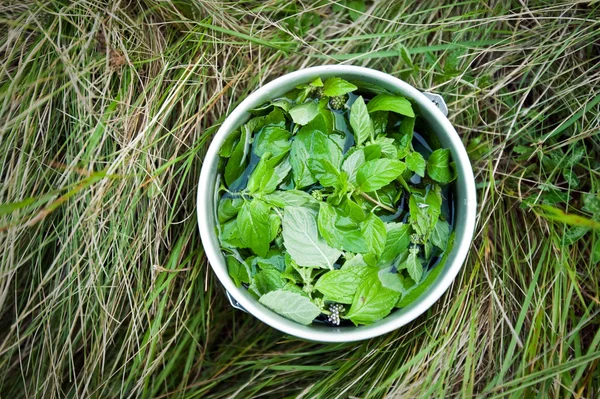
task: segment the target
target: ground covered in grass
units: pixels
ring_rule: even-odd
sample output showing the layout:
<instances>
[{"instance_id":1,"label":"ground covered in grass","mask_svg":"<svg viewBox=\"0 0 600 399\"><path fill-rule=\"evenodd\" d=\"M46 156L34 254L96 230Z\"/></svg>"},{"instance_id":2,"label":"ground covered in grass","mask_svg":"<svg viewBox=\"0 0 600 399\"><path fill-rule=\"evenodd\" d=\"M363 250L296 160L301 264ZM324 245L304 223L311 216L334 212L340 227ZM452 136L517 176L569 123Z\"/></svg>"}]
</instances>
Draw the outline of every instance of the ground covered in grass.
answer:
<instances>
[{"instance_id":1,"label":"ground covered in grass","mask_svg":"<svg viewBox=\"0 0 600 399\"><path fill-rule=\"evenodd\" d=\"M266 397L342 398L353 397L598 397L600 391L600 235L592 230L600 216L600 3L581 1L490 1L339 1L335 3L285 0L213 2L51 0L40 2L7 1L0 4L0 396L4 398L37 397L183 397L187 398ZM248 315L232 309L204 257L195 219L195 192L205 150L219 122L248 93L277 76L307 66L337 63L367 66L388 72L419 88L443 94L449 106L450 117L468 149L478 182L479 216L476 237L466 264L453 286L431 310L402 329L368 342L332 345L305 342L279 333Z\"/></svg>"}]
</instances>

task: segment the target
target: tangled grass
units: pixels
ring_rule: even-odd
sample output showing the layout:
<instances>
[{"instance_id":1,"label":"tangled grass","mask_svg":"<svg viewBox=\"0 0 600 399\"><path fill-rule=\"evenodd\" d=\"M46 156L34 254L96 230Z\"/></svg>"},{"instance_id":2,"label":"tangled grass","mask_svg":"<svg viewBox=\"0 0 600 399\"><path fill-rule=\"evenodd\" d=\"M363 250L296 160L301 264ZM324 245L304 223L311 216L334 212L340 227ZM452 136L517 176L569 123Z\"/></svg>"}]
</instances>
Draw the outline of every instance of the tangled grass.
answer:
<instances>
[{"instance_id":1,"label":"tangled grass","mask_svg":"<svg viewBox=\"0 0 600 399\"><path fill-rule=\"evenodd\" d=\"M274 397L332 398L429 397L561 397L592 398L600 396L600 235L588 228L549 221L537 204L551 205L567 212L600 220L595 206L600 187L600 4L592 1L376 1L325 1L275 0L239 2L138 0L134 1L52 0L1 3L0 13L0 397L181 397L185 398ZM204 153L215 129L232 108L255 88L280 75L306 66L337 63L360 65L388 72L416 86L445 96L452 120L469 152L478 182L479 212L477 231L467 262L451 289L422 317L395 332L361 343L325 345L284 336L251 316L232 309L206 261L195 223L195 191Z\"/></svg>"}]
</instances>

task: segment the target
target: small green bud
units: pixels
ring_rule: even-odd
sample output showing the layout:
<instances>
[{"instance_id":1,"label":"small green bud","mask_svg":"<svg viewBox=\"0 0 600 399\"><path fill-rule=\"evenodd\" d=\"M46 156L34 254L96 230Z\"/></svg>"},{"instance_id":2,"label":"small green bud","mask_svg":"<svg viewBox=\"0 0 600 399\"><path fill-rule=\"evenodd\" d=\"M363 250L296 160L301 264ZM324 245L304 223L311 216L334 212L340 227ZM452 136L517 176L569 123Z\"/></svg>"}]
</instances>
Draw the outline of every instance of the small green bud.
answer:
<instances>
[{"instance_id":1,"label":"small green bud","mask_svg":"<svg viewBox=\"0 0 600 399\"><path fill-rule=\"evenodd\" d=\"M313 190L311 194L315 200L316 199L317 201L321 201L323 200L323 196L321 191L319 190Z\"/></svg>"},{"instance_id":2,"label":"small green bud","mask_svg":"<svg viewBox=\"0 0 600 399\"><path fill-rule=\"evenodd\" d=\"M321 98L323 95L323 87L317 87L311 86L309 94L314 97Z\"/></svg>"},{"instance_id":3,"label":"small green bud","mask_svg":"<svg viewBox=\"0 0 600 399\"><path fill-rule=\"evenodd\" d=\"M344 95L340 96L332 97L329 102L330 107L335 110L343 110L345 107L346 103L348 99L348 95Z\"/></svg>"}]
</instances>

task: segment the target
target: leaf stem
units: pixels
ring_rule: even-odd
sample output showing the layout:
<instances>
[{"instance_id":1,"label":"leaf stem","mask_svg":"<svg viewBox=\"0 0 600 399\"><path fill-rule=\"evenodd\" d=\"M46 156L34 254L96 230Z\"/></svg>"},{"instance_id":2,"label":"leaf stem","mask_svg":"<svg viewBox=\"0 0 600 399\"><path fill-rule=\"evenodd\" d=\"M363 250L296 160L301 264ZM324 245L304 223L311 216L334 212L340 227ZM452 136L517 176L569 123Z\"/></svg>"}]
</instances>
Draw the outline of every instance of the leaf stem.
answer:
<instances>
[{"instance_id":1,"label":"leaf stem","mask_svg":"<svg viewBox=\"0 0 600 399\"><path fill-rule=\"evenodd\" d=\"M384 204L383 204L376 199L363 192L361 192L360 195L364 198L371 202L388 211L388 212L395 213L397 212L397 210L388 206Z\"/></svg>"}]
</instances>

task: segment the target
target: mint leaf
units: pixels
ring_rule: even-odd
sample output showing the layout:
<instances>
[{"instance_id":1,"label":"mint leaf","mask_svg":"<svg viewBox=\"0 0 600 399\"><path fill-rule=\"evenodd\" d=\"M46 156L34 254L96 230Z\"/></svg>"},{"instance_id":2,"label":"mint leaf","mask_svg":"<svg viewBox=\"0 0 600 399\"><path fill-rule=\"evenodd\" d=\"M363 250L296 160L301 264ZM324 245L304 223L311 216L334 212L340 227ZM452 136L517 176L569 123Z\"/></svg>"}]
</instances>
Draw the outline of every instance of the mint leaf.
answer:
<instances>
[{"instance_id":1,"label":"mint leaf","mask_svg":"<svg viewBox=\"0 0 600 399\"><path fill-rule=\"evenodd\" d=\"M308 163L309 159L325 159L331 162L337 169L342 162L342 149L324 132L327 131L323 117L319 115L309 124L300 129L291 146L290 161L294 174L294 180L297 188L302 188L317 182L310 169Z\"/></svg>"},{"instance_id":2,"label":"mint leaf","mask_svg":"<svg viewBox=\"0 0 600 399\"><path fill-rule=\"evenodd\" d=\"M444 271L448 256L453 246L454 240L454 234L451 234L449 240L447 249L439 263L434 268L427 272L425 276L421 282L413 286L401 299L396 305L396 307L405 307L407 306L419 298L437 279L440 274Z\"/></svg>"},{"instance_id":3,"label":"mint leaf","mask_svg":"<svg viewBox=\"0 0 600 399\"><path fill-rule=\"evenodd\" d=\"M373 122L374 134L376 137L382 135L382 136L386 134L389 113L385 111L379 111L381 112L376 112L371 115L371 118Z\"/></svg>"},{"instance_id":4,"label":"mint leaf","mask_svg":"<svg viewBox=\"0 0 600 399\"><path fill-rule=\"evenodd\" d=\"M381 136L374 140L372 145L375 145L379 147L381 152L382 156L392 159L396 159L398 154L394 139L389 137Z\"/></svg>"},{"instance_id":5,"label":"mint leaf","mask_svg":"<svg viewBox=\"0 0 600 399\"><path fill-rule=\"evenodd\" d=\"M227 221L236 216L243 202L242 198L223 197L219 200L217 213L219 222L223 223Z\"/></svg>"},{"instance_id":6,"label":"mint leaf","mask_svg":"<svg viewBox=\"0 0 600 399\"><path fill-rule=\"evenodd\" d=\"M343 214L341 210L335 208L329 204L322 202L320 206L318 217L318 230L321 235L329 245L335 248L356 253L365 253L369 250L367 244L358 224L346 215Z\"/></svg>"},{"instance_id":7,"label":"mint leaf","mask_svg":"<svg viewBox=\"0 0 600 399\"><path fill-rule=\"evenodd\" d=\"M271 223L269 219L269 208L267 204L262 201L254 198L252 201L246 201L242 206L236 220L240 238L245 245L251 249L256 254L262 257L266 256L270 246L270 241Z\"/></svg>"},{"instance_id":8,"label":"mint leaf","mask_svg":"<svg viewBox=\"0 0 600 399\"><path fill-rule=\"evenodd\" d=\"M339 205L341 201L343 201L346 195L351 189L348 182L348 176L346 172L342 171L337 177L336 181L333 185L334 191L331 196L327 197L329 202L334 205Z\"/></svg>"},{"instance_id":9,"label":"mint leaf","mask_svg":"<svg viewBox=\"0 0 600 399\"><path fill-rule=\"evenodd\" d=\"M426 162L422 155L418 152L414 151L408 154L405 159L405 162L408 169L414 172L423 178L425 174Z\"/></svg>"},{"instance_id":10,"label":"mint leaf","mask_svg":"<svg viewBox=\"0 0 600 399\"><path fill-rule=\"evenodd\" d=\"M279 184L283 182L291 171L291 164L287 158L285 160L275 167L275 168L268 179L263 179L259 187L260 191L266 194L274 192Z\"/></svg>"},{"instance_id":11,"label":"mint leaf","mask_svg":"<svg viewBox=\"0 0 600 399\"><path fill-rule=\"evenodd\" d=\"M241 240L239 231L237 225L237 219L235 219L221 225L221 230L219 235L219 239L222 246L226 248L248 248L242 240Z\"/></svg>"},{"instance_id":12,"label":"mint leaf","mask_svg":"<svg viewBox=\"0 0 600 399\"><path fill-rule=\"evenodd\" d=\"M369 324L379 320L388 315L396 303L399 297L399 293L384 287L379 280L377 268L369 268L368 273L359 286L353 298L351 306L344 318L349 319L356 324Z\"/></svg>"},{"instance_id":13,"label":"mint leaf","mask_svg":"<svg viewBox=\"0 0 600 399\"><path fill-rule=\"evenodd\" d=\"M442 199L440 186L436 186L428 191L425 196L418 192L413 192L409 200L409 210L410 214L409 219L411 225L415 231L421 238L423 242L428 240L438 220L441 211Z\"/></svg>"},{"instance_id":14,"label":"mint leaf","mask_svg":"<svg viewBox=\"0 0 600 399\"><path fill-rule=\"evenodd\" d=\"M384 158L369 161L360 166L357 173L356 181L359 188L364 192L369 192L378 190L388 184L399 176L406 169L406 165L401 161Z\"/></svg>"},{"instance_id":15,"label":"mint leaf","mask_svg":"<svg viewBox=\"0 0 600 399\"><path fill-rule=\"evenodd\" d=\"M251 193L258 191L267 184L274 172L273 166L273 161L271 161L271 153L265 153L255 168L252 172L248 180L247 186L247 190Z\"/></svg>"},{"instance_id":16,"label":"mint leaf","mask_svg":"<svg viewBox=\"0 0 600 399\"><path fill-rule=\"evenodd\" d=\"M378 111L389 111L413 118L415 115L411 104L409 100L404 97L395 95L383 94L379 94L369 101L368 106L368 112L371 113Z\"/></svg>"},{"instance_id":17,"label":"mint leaf","mask_svg":"<svg viewBox=\"0 0 600 399\"><path fill-rule=\"evenodd\" d=\"M304 205L311 202L315 202L314 198L309 194L307 192L298 190L289 190L287 191L278 191L265 195L261 197L264 201L279 208L283 208L287 206L294 206L296 207Z\"/></svg>"},{"instance_id":18,"label":"mint leaf","mask_svg":"<svg viewBox=\"0 0 600 399\"><path fill-rule=\"evenodd\" d=\"M403 294L407 292L409 285L405 278L401 274L394 272L390 272L391 267L385 269L381 269L378 274L379 279L383 287L387 288L399 293Z\"/></svg>"},{"instance_id":19,"label":"mint leaf","mask_svg":"<svg viewBox=\"0 0 600 399\"><path fill-rule=\"evenodd\" d=\"M354 102L350 110L350 124L354 134L354 138L357 146L361 145L368 139L374 137L374 127L363 98L360 95Z\"/></svg>"},{"instance_id":20,"label":"mint leaf","mask_svg":"<svg viewBox=\"0 0 600 399\"><path fill-rule=\"evenodd\" d=\"M340 78L333 77L327 79L324 84L323 89L323 94L326 96L332 97L344 95L357 89L357 87L349 82Z\"/></svg>"},{"instance_id":21,"label":"mint leaf","mask_svg":"<svg viewBox=\"0 0 600 399\"><path fill-rule=\"evenodd\" d=\"M319 308L310 301L310 299L300 294L284 290L277 290L268 293L260 297L259 302L268 308L286 318L304 325L309 325L321 312Z\"/></svg>"},{"instance_id":22,"label":"mint leaf","mask_svg":"<svg viewBox=\"0 0 600 399\"><path fill-rule=\"evenodd\" d=\"M446 249L447 244L450 233L450 227L447 221L443 220L438 220L434 228L430 238L432 244L442 250L442 251Z\"/></svg>"},{"instance_id":23,"label":"mint leaf","mask_svg":"<svg viewBox=\"0 0 600 399\"><path fill-rule=\"evenodd\" d=\"M432 153L427 163L427 172L430 177L434 180L442 184L446 184L454 180L455 176L450 167L450 154L451 154L449 149L438 149Z\"/></svg>"},{"instance_id":24,"label":"mint leaf","mask_svg":"<svg viewBox=\"0 0 600 399\"><path fill-rule=\"evenodd\" d=\"M225 181L228 187L230 187L234 181L240 177L246 167L245 157L247 146L249 143L249 134L247 129L242 129L242 133L238 142L231 153L231 155L226 164L224 174Z\"/></svg>"},{"instance_id":25,"label":"mint leaf","mask_svg":"<svg viewBox=\"0 0 600 399\"><path fill-rule=\"evenodd\" d=\"M286 282L283 278L282 274L277 270L273 268L268 268L260 271L253 277L252 282L249 288L252 292L254 292L257 296L261 296L269 292L278 290L283 288L286 284Z\"/></svg>"},{"instance_id":26,"label":"mint leaf","mask_svg":"<svg viewBox=\"0 0 600 399\"><path fill-rule=\"evenodd\" d=\"M308 165L310 169L313 174L321 184L325 187L332 187L338 180L340 173L332 163L325 159L314 159L309 159Z\"/></svg>"},{"instance_id":27,"label":"mint leaf","mask_svg":"<svg viewBox=\"0 0 600 399\"><path fill-rule=\"evenodd\" d=\"M277 236L280 228L281 228L281 219L278 213L273 212L269 216L269 242L273 241Z\"/></svg>"},{"instance_id":28,"label":"mint leaf","mask_svg":"<svg viewBox=\"0 0 600 399\"><path fill-rule=\"evenodd\" d=\"M314 288L323 294L327 300L339 303L350 304L361 280L359 276L352 272L347 270L332 270L321 276L317 281Z\"/></svg>"},{"instance_id":29,"label":"mint leaf","mask_svg":"<svg viewBox=\"0 0 600 399\"><path fill-rule=\"evenodd\" d=\"M285 129L277 126L267 126L256 136L254 143L254 153L261 158L265 153L270 152L275 157L285 153L289 151L291 143L290 141L291 133Z\"/></svg>"},{"instance_id":30,"label":"mint leaf","mask_svg":"<svg viewBox=\"0 0 600 399\"><path fill-rule=\"evenodd\" d=\"M356 176L358 169L365 161L365 156L364 151L361 149L355 151L351 154L347 156L346 160L343 162L342 169L344 171L348 174L348 180L351 184L356 185Z\"/></svg>"},{"instance_id":31,"label":"mint leaf","mask_svg":"<svg viewBox=\"0 0 600 399\"><path fill-rule=\"evenodd\" d=\"M263 269L269 269L269 268L278 270L280 272L284 272L286 267L285 262L285 257L281 251L277 250L270 250L266 257L256 257L252 260L252 264L257 266Z\"/></svg>"},{"instance_id":32,"label":"mint leaf","mask_svg":"<svg viewBox=\"0 0 600 399\"><path fill-rule=\"evenodd\" d=\"M423 274L423 267L419 258L418 257L419 250L417 246L409 250L409 254L405 262L404 262L398 266L398 270L406 269L409 275L414 281L418 283L420 281Z\"/></svg>"},{"instance_id":33,"label":"mint leaf","mask_svg":"<svg viewBox=\"0 0 600 399\"><path fill-rule=\"evenodd\" d=\"M318 77L310 83L310 86L317 87L323 87L324 84L323 83L320 77Z\"/></svg>"},{"instance_id":34,"label":"mint leaf","mask_svg":"<svg viewBox=\"0 0 600 399\"><path fill-rule=\"evenodd\" d=\"M387 223L385 226L387 231L384 249L379 259L379 265L384 266L391 264L396 257L407 250L410 243L410 239L411 229L410 225L401 223Z\"/></svg>"},{"instance_id":35,"label":"mint leaf","mask_svg":"<svg viewBox=\"0 0 600 399\"><path fill-rule=\"evenodd\" d=\"M369 213L367 219L362 222L361 227L362 232L370 252L375 254L377 256L381 255L386 243L386 239L387 233L385 225L381 219L373 213Z\"/></svg>"},{"instance_id":36,"label":"mint leaf","mask_svg":"<svg viewBox=\"0 0 600 399\"><path fill-rule=\"evenodd\" d=\"M285 248L295 262L301 266L333 269L333 265L341 255L341 251L331 247L319 236L317 226L316 217L316 213L307 208L299 207L288 207L284 207L283 228L282 232Z\"/></svg>"},{"instance_id":37,"label":"mint leaf","mask_svg":"<svg viewBox=\"0 0 600 399\"><path fill-rule=\"evenodd\" d=\"M240 287L242 283L250 283L250 277L248 271L248 267L240 262L231 255L227 256L226 260L229 274L232 279L237 287Z\"/></svg>"},{"instance_id":38,"label":"mint leaf","mask_svg":"<svg viewBox=\"0 0 600 399\"><path fill-rule=\"evenodd\" d=\"M308 101L308 102L295 106L289 110L289 113L295 123L299 125L305 125L312 121L319 112L318 103L314 101Z\"/></svg>"},{"instance_id":39,"label":"mint leaf","mask_svg":"<svg viewBox=\"0 0 600 399\"><path fill-rule=\"evenodd\" d=\"M240 137L241 133L240 129L238 128L228 135L225 139L218 152L221 157L229 158L231 155Z\"/></svg>"}]
</instances>

